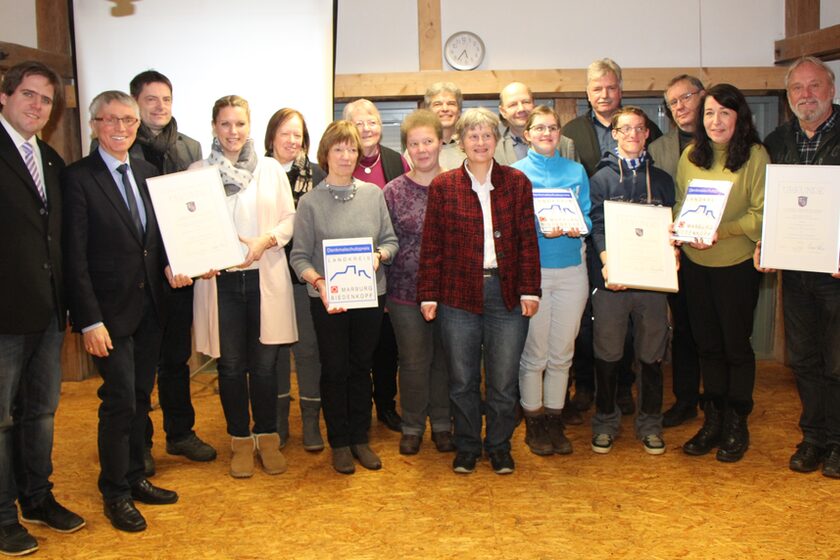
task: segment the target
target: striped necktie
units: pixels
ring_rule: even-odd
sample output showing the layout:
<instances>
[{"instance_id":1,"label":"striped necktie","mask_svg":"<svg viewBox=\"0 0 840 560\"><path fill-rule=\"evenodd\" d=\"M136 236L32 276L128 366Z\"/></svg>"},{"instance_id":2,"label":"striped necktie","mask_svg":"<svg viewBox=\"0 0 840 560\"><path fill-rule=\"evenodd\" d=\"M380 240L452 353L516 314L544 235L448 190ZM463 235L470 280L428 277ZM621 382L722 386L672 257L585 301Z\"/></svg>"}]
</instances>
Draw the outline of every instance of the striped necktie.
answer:
<instances>
[{"instance_id":1,"label":"striped necktie","mask_svg":"<svg viewBox=\"0 0 840 560\"><path fill-rule=\"evenodd\" d=\"M44 185L41 179L37 164L34 155L33 148L29 142L26 142L21 145L25 155L25 162L31 176L35 184L39 194L43 202L46 203L46 194Z\"/></svg>"}]
</instances>

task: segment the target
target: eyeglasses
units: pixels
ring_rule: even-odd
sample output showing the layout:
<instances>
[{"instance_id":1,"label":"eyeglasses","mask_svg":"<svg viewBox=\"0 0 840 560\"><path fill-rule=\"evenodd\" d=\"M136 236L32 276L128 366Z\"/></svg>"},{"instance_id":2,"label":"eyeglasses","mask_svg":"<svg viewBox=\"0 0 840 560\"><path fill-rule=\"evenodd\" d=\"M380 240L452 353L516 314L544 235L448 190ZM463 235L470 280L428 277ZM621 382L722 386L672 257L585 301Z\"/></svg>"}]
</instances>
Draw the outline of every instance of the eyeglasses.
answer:
<instances>
[{"instance_id":1,"label":"eyeglasses","mask_svg":"<svg viewBox=\"0 0 840 560\"><path fill-rule=\"evenodd\" d=\"M545 133L546 131L550 133L557 133L561 128L557 125L544 125L536 125L529 128L529 130L533 131L539 134Z\"/></svg>"},{"instance_id":2,"label":"eyeglasses","mask_svg":"<svg viewBox=\"0 0 840 560\"><path fill-rule=\"evenodd\" d=\"M686 93L668 101L667 102L668 107L675 108L680 102L687 103L690 98L700 93L701 89L696 91Z\"/></svg>"},{"instance_id":3,"label":"eyeglasses","mask_svg":"<svg viewBox=\"0 0 840 560\"><path fill-rule=\"evenodd\" d=\"M98 122L102 122L108 126L113 127L117 126L117 123L122 123L126 128L130 128L139 122L139 119L135 117L117 117L110 116L106 117L95 117L93 120Z\"/></svg>"},{"instance_id":4,"label":"eyeglasses","mask_svg":"<svg viewBox=\"0 0 840 560\"><path fill-rule=\"evenodd\" d=\"M640 134L646 131L647 129L646 125L641 125L634 127L628 126L630 125L626 125L619 128L613 129L626 136L633 131Z\"/></svg>"}]
</instances>

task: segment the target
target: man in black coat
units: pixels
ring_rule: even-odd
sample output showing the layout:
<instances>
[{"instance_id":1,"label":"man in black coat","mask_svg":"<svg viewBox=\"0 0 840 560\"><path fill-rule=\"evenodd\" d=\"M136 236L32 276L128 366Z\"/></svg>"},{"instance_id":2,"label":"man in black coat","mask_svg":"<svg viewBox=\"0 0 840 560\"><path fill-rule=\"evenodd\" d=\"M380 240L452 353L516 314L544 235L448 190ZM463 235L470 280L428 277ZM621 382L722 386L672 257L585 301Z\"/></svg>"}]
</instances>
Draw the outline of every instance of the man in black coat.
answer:
<instances>
[{"instance_id":1,"label":"man in black coat","mask_svg":"<svg viewBox=\"0 0 840 560\"><path fill-rule=\"evenodd\" d=\"M85 345L104 380L98 392L100 398L98 438L100 466L99 487L105 503L105 514L117 529L134 532L145 530L146 521L134 505L134 500L149 504L169 504L177 501L177 493L153 486L144 476L143 459L146 419L165 319L164 272L174 288L190 282L188 278L173 279L165 262L165 254L145 180L157 174L156 168L146 162L129 156L128 151L134 142L139 124L139 110L135 100L124 92L106 91L94 98L90 108L92 129L100 144L95 152L66 168L62 174L64 201L64 238L66 278L69 308L74 330L82 332Z\"/></svg>"},{"instance_id":2,"label":"man in black coat","mask_svg":"<svg viewBox=\"0 0 840 560\"><path fill-rule=\"evenodd\" d=\"M12 555L26 554L38 549L37 542L18 521L17 499L25 522L42 524L61 532L73 532L84 526L84 520L57 503L51 491L53 429L61 382L60 353L66 322L62 280L61 230L62 203L58 177L65 163L54 150L35 136L47 123L54 106L60 105L62 90L61 78L50 68L38 62L23 62L11 68L5 75L0 93L0 216L0 302L0 552Z\"/></svg>"}]
</instances>

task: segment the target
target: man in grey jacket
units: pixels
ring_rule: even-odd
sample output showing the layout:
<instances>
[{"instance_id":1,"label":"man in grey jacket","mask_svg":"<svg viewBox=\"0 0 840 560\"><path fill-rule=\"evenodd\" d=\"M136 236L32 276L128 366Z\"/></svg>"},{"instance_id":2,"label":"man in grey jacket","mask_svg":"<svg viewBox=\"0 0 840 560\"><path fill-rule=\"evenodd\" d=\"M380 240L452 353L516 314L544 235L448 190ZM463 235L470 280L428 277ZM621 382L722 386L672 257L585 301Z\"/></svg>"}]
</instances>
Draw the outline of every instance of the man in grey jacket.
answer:
<instances>
[{"instance_id":1,"label":"man in grey jacket","mask_svg":"<svg viewBox=\"0 0 840 560\"><path fill-rule=\"evenodd\" d=\"M663 427L677 426L697 416L700 386L700 371L698 354L689 323L685 291L681 291L668 297L673 323L672 360L673 392L676 398L674 405L663 414ZM654 141L648 148L655 166L667 172L675 179L677 167L683 150L691 141L698 122L698 110L703 101L705 90L702 82L694 76L682 74L670 80L664 93L664 103L668 107L674 124L668 133Z\"/></svg>"}]
</instances>

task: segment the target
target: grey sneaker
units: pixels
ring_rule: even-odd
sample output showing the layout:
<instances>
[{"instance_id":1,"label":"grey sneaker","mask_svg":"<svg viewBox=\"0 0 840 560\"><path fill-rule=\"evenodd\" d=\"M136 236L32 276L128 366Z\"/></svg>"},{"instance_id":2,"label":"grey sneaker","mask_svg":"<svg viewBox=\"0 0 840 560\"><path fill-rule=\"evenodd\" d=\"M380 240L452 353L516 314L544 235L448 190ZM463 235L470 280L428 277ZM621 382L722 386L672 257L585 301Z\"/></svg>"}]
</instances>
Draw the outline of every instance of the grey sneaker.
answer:
<instances>
[{"instance_id":1,"label":"grey sneaker","mask_svg":"<svg viewBox=\"0 0 840 560\"><path fill-rule=\"evenodd\" d=\"M648 434L641 439L645 450L648 454L655 455L660 455L665 453L666 449L665 443L661 436L654 434Z\"/></svg>"},{"instance_id":2,"label":"grey sneaker","mask_svg":"<svg viewBox=\"0 0 840 560\"><path fill-rule=\"evenodd\" d=\"M611 451L613 444L613 437L608 434L595 434L591 441L591 447L593 452L600 454L606 454Z\"/></svg>"}]
</instances>

